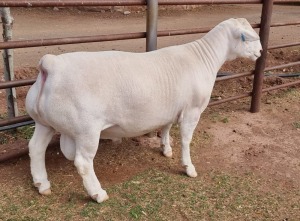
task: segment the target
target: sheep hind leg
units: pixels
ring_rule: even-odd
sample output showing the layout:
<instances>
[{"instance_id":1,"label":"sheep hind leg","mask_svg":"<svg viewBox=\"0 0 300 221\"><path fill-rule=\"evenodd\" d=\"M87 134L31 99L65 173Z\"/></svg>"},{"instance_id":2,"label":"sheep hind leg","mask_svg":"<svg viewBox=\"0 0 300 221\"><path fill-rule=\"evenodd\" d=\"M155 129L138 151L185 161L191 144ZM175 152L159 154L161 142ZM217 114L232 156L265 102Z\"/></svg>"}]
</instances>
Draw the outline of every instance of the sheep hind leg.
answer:
<instances>
[{"instance_id":1,"label":"sheep hind leg","mask_svg":"<svg viewBox=\"0 0 300 221\"><path fill-rule=\"evenodd\" d=\"M170 124L166 125L163 129L162 127L161 140L161 141L163 148L163 155L166 157L171 158L173 154L172 151L172 149L170 145L170 138L169 133L172 126L172 124Z\"/></svg>"},{"instance_id":2,"label":"sheep hind leg","mask_svg":"<svg viewBox=\"0 0 300 221\"><path fill-rule=\"evenodd\" d=\"M180 125L181 138L182 154L182 164L185 168L186 170L186 174L190 177L197 177L197 173L193 164L192 163L190 153L190 142L191 142L194 130L196 127L200 117L200 113L196 110L193 110L187 115L182 118L184 118Z\"/></svg>"},{"instance_id":3,"label":"sheep hind leg","mask_svg":"<svg viewBox=\"0 0 300 221\"><path fill-rule=\"evenodd\" d=\"M76 153L74 163L76 167L78 172L82 178L84 186L90 196L96 201L100 203L108 199L108 196L105 190L102 189L100 183L95 174L93 164L93 160L96 154L98 148L99 140L99 134L97 130L96 133L86 134L77 137L75 142L76 144Z\"/></svg>"},{"instance_id":4,"label":"sheep hind leg","mask_svg":"<svg viewBox=\"0 0 300 221\"><path fill-rule=\"evenodd\" d=\"M47 175L45 164L45 153L48 145L51 140L54 133L53 129L49 127L47 127L36 122L34 134L29 143L29 153L30 159L31 175L32 173L34 185L38 188L40 194L44 195L48 195L51 194L50 183L48 180Z\"/></svg>"}]
</instances>

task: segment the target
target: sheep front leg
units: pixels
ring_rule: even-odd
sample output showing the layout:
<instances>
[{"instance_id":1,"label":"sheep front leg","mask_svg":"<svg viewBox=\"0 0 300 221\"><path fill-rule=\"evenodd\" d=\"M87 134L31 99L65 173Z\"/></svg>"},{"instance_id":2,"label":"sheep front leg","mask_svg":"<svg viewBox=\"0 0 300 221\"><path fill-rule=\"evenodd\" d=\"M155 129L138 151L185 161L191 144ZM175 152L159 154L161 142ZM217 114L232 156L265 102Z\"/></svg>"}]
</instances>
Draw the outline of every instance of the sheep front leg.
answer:
<instances>
[{"instance_id":1,"label":"sheep front leg","mask_svg":"<svg viewBox=\"0 0 300 221\"><path fill-rule=\"evenodd\" d=\"M76 139L76 152L75 159L74 163L81 177L82 177L84 186L88 193L93 199L99 203L103 202L109 198L105 190L102 189L100 183L95 174L93 164L93 160L96 154L98 148L99 140L99 135L97 134L93 136L88 136L84 135L81 139Z\"/></svg>"},{"instance_id":2,"label":"sheep front leg","mask_svg":"<svg viewBox=\"0 0 300 221\"><path fill-rule=\"evenodd\" d=\"M36 122L34 134L29 143L29 151L30 161L31 173L33 177L33 180L34 184L38 189L40 194L44 195L48 195L51 194L50 186L50 182L48 181L46 169L45 164L45 153L48 145L51 140L54 133L54 131L52 128L44 126L43 125Z\"/></svg>"},{"instance_id":3,"label":"sheep front leg","mask_svg":"<svg viewBox=\"0 0 300 221\"><path fill-rule=\"evenodd\" d=\"M170 158L171 156L172 158L172 149L170 145L170 138L169 133L172 126L172 124L170 124L166 125L163 129L162 127L161 139L161 142L163 146L163 155Z\"/></svg>"},{"instance_id":4,"label":"sheep front leg","mask_svg":"<svg viewBox=\"0 0 300 221\"><path fill-rule=\"evenodd\" d=\"M195 109L188 112L188 113L183 116L183 119L180 125L181 138L182 152L182 165L184 166L186 170L186 174L190 177L197 177L197 173L193 164L192 163L190 155L190 142L191 142L194 130L196 127L200 117L200 111L197 110L199 109Z\"/></svg>"}]
</instances>

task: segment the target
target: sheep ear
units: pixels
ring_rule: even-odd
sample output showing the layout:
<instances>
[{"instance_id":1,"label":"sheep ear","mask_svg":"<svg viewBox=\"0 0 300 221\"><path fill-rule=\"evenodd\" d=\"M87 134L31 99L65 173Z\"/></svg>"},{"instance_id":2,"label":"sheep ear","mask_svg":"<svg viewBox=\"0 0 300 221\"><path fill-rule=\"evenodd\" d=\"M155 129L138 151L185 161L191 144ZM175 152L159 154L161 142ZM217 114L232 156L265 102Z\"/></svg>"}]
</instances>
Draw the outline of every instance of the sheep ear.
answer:
<instances>
[{"instance_id":1,"label":"sheep ear","mask_svg":"<svg viewBox=\"0 0 300 221\"><path fill-rule=\"evenodd\" d=\"M248 41L256 41L260 39L257 33L253 31L243 30L243 31L240 36L240 37L243 42Z\"/></svg>"}]
</instances>

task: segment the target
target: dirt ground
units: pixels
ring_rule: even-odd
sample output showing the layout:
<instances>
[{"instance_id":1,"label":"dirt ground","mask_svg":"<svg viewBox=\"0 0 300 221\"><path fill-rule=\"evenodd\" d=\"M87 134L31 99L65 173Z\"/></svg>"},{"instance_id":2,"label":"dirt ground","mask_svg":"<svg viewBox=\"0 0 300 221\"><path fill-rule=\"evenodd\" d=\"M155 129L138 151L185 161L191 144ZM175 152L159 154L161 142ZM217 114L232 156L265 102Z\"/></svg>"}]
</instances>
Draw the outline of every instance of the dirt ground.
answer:
<instances>
[{"instance_id":1,"label":"dirt ground","mask_svg":"<svg viewBox=\"0 0 300 221\"><path fill-rule=\"evenodd\" d=\"M300 90L299 86L266 94L263 98L261 111L255 114L249 113L250 99L245 99L209 108L205 111L196 130L192 145L192 157L199 174L214 170L222 170L240 174L248 172L264 177L267 183L274 183L284 189L300 189L300 114L299 110ZM145 12L133 12L126 16L118 12L112 13L89 12L75 9L61 9L57 11L49 8L44 10L34 9L13 9L12 14L15 20L14 29L14 40L42 38L78 36L104 34L138 32L145 30ZM101 141L99 151L95 160L95 171L100 180L105 187L123 182L147 169L152 167L172 173L180 174L183 170L180 165L180 156L178 128L175 126L172 132L174 147L174 157L167 163L160 153L160 148L153 145L139 143L136 139L125 139L121 145L114 144L109 141ZM242 6L226 5L228 6L206 6L190 11L160 11L158 30L213 26L225 19L231 17L245 17L251 22L260 22L260 5ZM120 50L141 52L145 50L145 39L137 40L33 48L15 50L15 61L16 79L34 78L37 74L36 66L41 56L47 53L57 54L74 51ZM23 185L24 180L31 179L29 167L29 156L25 156L0 164L0 182L8 188L14 185ZM63 157L59 149L58 134L53 140L46 157L49 174L54 177L54 173L63 174L68 177L68 182L81 182L77 177L66 175L76 173L74 166ZM251 90L252 84L252 77L217 83L212 95L212 99L221 99ZM300 25L272 28L269 45L275 45L299 41L300 31ZM292 47L269 51L267 66L283 64L300 60L300 47ZM300 21L299 7L291 6L279 6L274 6L273 22ZM241 59L226 63L222 68L222 72L239 73L253 69L254 63ZM0 155L15 149L27 148L28 140L20 138L9 138L4 144L0 145ZM159 48L191 41L199 37L199 35L187 35L185 36L159 38L158 43ZM265 79L264 88L294 80L289 78L269 77ZM24 100L28 87L17 88L19 108L24 113ZM269 73L300 73L300 66L275 71ZM5 92L3 89L0 93L0 114L5 115ZM0 133L1 136L14 137L6 133ZM4 75L0 73L1 81Z\"/></svg>"}]
</instances>

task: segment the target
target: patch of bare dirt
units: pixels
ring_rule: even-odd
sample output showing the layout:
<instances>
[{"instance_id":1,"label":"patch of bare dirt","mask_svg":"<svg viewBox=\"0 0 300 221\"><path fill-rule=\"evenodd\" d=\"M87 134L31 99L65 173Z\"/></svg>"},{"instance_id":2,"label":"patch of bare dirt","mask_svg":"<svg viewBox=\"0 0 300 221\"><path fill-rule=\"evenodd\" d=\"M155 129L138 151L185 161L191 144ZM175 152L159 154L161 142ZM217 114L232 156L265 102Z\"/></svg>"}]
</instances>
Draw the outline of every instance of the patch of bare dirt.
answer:
<instances>
[{"instance_id":1,"label":"patch of bare dirt","mask_svg":"<svg viewBox=\"0 0 300 221\"><path fill-rule=\"evenodd\" d=\"M208 171L216 169L239 172L251 172L264 176L268 179L290 188L300 184L299 165L300 132L292 123L300 121L299 108L299 86L294 95L287 90L269 93L263 97L263 103L261 112L254 114L249 113L249 98L207 109L203 115L199 125L195 132L192 148L193 159L200 175ZM16 9L13 14L15 18L15 40L71 36L144 31L145 27L145 18L143 13L132 13L131 15L82 12L75 10L60 10L56 12L51 9L44 10L32 9ZM95 171L103 185L107 186L124 181L150 167L158 168L171 173L183 173L184 169L180 165L180 145L177 127L172 130L174 149L174 157L169 159L163 157L160 148L156 147L151 148L147 142L141 143L134 139L124 139L122 144L116 144L109 141L101 141L95 161ZM214 25L229 17L246 17L252 22L258 22L260 18L260 6L255 6L217 6L206 7L188 12L161 12L162 16L159 21L159 29L179 29ZM47 53L57 54L71 51L88 50L110 50L114 49L132 51L144 51L144 40L129 41L46 47L16 50L16 79L36 78L37 73L38 58ZM66 182L73 183L76 187L81 186L81 181L72 162L67 161L60 151L57 136L46 154L46 162L50 179L55 183ZM29 157L25 155L19 158L0 164L1 182L11 185L23 185L24 180L31 182L29 166ZM252 76L242 79L220 82L215 85L213 97L220 99L252 90ZM276 65L300 60L300 47L293 47L269 51L267 66ZM289 26L284 28L272 29L270 44L282 44L299 40L299 26ZM274 6L274 22L279 22L299 19L299 11L297 6ZM255 63L240 59L232 62L226 63L222 68L221 72L238 73L252 70ZM172 38L159 38L159 47L184 43L196 39L198 35L191 35ZM7 144L0 145L0 154L16 149L21 149L27 146L28 141L21 138L9 140ZM266 87L280 84L291 81L291 79L272 77L264 79ZM24 111L24 100L28 87L17 88L19 110ZM300 72L300 66L279 70L275 73ZM4 113L6 108L4 104L4 90L0 94L0 114ZM18 179L13 177L22 177Z\"/></svg>"},{"instance_id":2,"label":"patch of bare dirt","mask_svg":"<svg viewBox=\"0 0 300 221\"><path fill-rule=\"evenodd\" d=\"M222 116L228 118L228 122L226 123L219 121L213 124L208 122L208 126L204 126L207 133L213 136L213 140L209 147L203 148L202 156L207 160L199 164L200 166L209 162L207 168L214 169L218 168L224 170L236 170L242 172L253 172L265 177L279 181L280 185L289 185L300 186L300 177L299 173L300 165L300 156L299 152L300 144L300 129L293 126L293 123L300 121L300 116L298 111L299 105L299 90L297 97L291 99L286 96L286 100L275 98L264 98L268 99L263 106L261 112L254 114L244 110L227 112L229 111L221 112ZM289 93L281 91L280 93Z\"/></svg>"}]
</instances>

